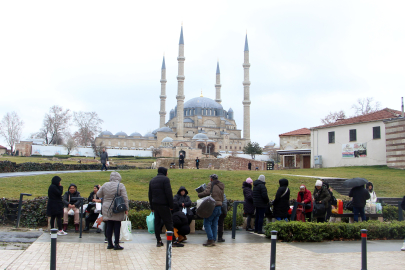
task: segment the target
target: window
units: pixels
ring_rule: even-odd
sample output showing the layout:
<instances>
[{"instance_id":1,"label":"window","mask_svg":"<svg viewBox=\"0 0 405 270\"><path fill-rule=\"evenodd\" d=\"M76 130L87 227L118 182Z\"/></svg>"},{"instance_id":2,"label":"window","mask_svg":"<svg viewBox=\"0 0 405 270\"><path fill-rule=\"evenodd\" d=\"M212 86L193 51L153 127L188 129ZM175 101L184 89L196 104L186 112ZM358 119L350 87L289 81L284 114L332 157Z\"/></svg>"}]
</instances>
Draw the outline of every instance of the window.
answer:
<instances>
[{"instance_id":1,"label":"window","mask_svg":"<svg viewBox=\"0 0 405 270\"><path fill-rule=\"evenodd\" d=\"M357 139L356 133L356 129L353 129L349 130L349 135L350 141L356 141Z\"/></svg>"},{"instance_id":2,"label":"window","mask_svg":"<svg viewBox=\"0 0 405 270\"><path fill-rule=\"evenodd\" d=\"M227 149L227 146L225 146L225 149Z\"/></svg>"},{"instance_id":3,"label":"window","mask_svg":"<svg viewBox=\"0 0 405 270\"><path fill-rule=\"evenodd\" d=\"M219 150L220 149L223 147L219 146Z\"/></svg>"},{"instance_id":4,"label":"window","mask_svg":"<svg viewBox=\"0 0 405 270\"><path fill-rule=\"evenodd\" d=\"M232 149L232 146L230 146L230 149Z\"/></svg>"},{"instance_id":5,"label":"window","mask_svg":"<svg viewBox=\"0 0 405 270\"><path fill-rule=\"evenodd\" d=\"M332 132L328 132L328 142L331 143L335 143L335 133L333 130Z\"/></svg>"},{"instance_id":6,"label":"window","mask_svg":"<svg viewBox=\"0 0 405 270\"><path fill-rule=\"evenodd\" d=\"M381 139L381 135L380 126L376 126L378 127L373 127L373 139Z\"/></svg>"}]
</instances>

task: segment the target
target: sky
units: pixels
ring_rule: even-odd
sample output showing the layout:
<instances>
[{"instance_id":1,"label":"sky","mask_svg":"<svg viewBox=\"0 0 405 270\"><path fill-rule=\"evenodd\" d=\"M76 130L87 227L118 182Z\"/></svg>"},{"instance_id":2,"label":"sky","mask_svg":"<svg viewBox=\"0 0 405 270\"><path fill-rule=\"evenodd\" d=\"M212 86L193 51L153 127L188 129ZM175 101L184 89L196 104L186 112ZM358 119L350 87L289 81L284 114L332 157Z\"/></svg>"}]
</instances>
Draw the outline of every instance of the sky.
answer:
<instances>
[{"instance_id":1,"label":"sky","mask_svg":"<svg viewBox=\"0 0 405 270\"><path fill-rule=\"evenodd\" d=\"M15 111L24 122L22 140L40 130L45 115L54 104L73 111L95 111L104 122L101 129L116 133L122 131L128 133L137 132L144 134L159 127L160 91L160 77L163 54L166 58L167 96L166 103L166 122L170 111L176 104L178 47L181 25L183 25L185 49L185 101L200 95L215 99L215 76L217 60L221 71L221 96L224 109L232 108L238 129L243 129L243 53L246 32L248 37L250 57L251 140L263 146L272 141L279 144L279 134L306 127L310 128L321 124L320 120L330 112L344 110L348 116L353 115L352 105L360 98L371 97L385 108L400 110L405 87L405 29L405 1L237 1L70 1L4 1L0 2L0 119L8 112ZM0 144L6 146L5 140L0 137ZM72 124L71 131L78 129Z\"/></svg>"}]
</instances>

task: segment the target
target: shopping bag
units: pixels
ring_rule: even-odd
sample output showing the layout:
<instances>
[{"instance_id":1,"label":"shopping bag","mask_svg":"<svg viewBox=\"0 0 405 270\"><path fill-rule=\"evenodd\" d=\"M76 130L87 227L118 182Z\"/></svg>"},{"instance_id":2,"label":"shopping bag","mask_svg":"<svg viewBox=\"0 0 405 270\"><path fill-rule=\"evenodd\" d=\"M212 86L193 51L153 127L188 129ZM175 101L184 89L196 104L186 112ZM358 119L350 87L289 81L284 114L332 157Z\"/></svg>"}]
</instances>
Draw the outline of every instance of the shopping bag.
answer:
<instances>
[{"instance_id":1,"label":"shopping bag","mask_svg":"<svg viewBox=\"0 0 405 270\"><path fill-rule=\"evenodd\" d=\"M382 208L381 203L376 203L376 210L377 214L382 214Z\"/></svg>"},{"instance_id":2,"label":"shopping bag","mask_svg":"<svg viewBox=\"0 0 405 270\"><path fill-rule=\"evenodd\" d=\"M93 227L96 228L100 229L100 230L104 231L105 226L105 222L104 224L102 216L103 215L99 214L97 219L95 223L94 221Z\"/></svg>"},{"instance_id":3,"label":"shopping bag","mask_svg":"<svg viewBox=\"0 0 405 270\"><path fill-rule=\"evenodd\" d=\"M182 211L186 216L187 214L187 208L183 207Z\"/></svg>"},{"instance_id":4,"label":"shopping bag","mask_svg":"<svg viewBox=\"0 0 405 270\"><path fill-rule=\"evenodd\" d=\"M197 209L197 216L198 216L202 218L207 218L211 216L214 210L216 203L215 199L211 196L207 196L202 199L202 201Z\"/></svg>"},{"instance_id":5,"label":"shopping bag","mask_svg":"<svg viewBox=\"0 0 405 270\"><path fill-rule=\"evenodd\" d=\"M324 217L326 213L326 209L324 204L322 203L316 203L314 206L313 211L313 215L314 219L316 217Z\"/></svg>"},{"instance_id":6,"label":"shopping bag","mask_svg":"<svg viewBox=\"0 0 405 270\"><path fill-rule=\"evenodd\" d=\"M123 221L121 221L120 239L118 240L128 241L132 241L131 225L131 221L128 220L128 216L125 217L127 218Z\"/></svg>"},{"instance_id":7,"label":"shopping bag","mask_svg":"<svg viewBox=\"0 0 405 270\"><path fill-rule=\"evenodd\" d=\"M366 214L371 214L371 203L366 203L364 210Z\"/></svg>"},{"instance_id":8,"label":"shopping bag","mask_svg":"<svg viewBox=\"0 0 405 270\"><path fill-rule=\"evenodd\" d=\"M154 222L155 219L154 214L152 211L149 216L146 217L146 221L148 229L148 232L152 234L154 234L155 233Z\"/></svg>"},{"instance_id":9,"label":"shopping bag","mask_svg":"<svg viewBox=\"0 0 405 270\"><path fill-rule=\"evenodd\" d=\"M96 210L95 208L94 213L100 213L101 211L101 203L96 203Z\"/></svg>"},{"instance_id":10,"label":"shopping bag","mask_svg":"<svg viewBox=\"0 0 405 270\"><path fill-rule=\"evenodd\" d=\"M68 215L74 215L74 211L75 210L71 209L68 211Z\"/></svg>"}]
</instances>

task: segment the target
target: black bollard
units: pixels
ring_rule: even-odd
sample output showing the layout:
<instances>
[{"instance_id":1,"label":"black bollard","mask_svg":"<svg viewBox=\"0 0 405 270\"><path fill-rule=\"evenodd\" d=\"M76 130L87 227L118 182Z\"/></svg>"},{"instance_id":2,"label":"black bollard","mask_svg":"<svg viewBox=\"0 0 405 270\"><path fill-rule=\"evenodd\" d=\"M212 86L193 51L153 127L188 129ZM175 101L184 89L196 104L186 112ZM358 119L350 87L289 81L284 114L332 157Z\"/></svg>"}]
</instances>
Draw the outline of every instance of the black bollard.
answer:
<instances>
[{"instance_id":1,"label":"black bollard","mask_svg":"<svg viewBox=\"0 0 405 270\"><path fill-rule=\"evenodd\" d=\"M233 214L232 231L232 239L235 239L236 231L236 224L237 208L237 204L238 204L235 200L233 203Z\"/></svg>"},{"instance_id":2,"label":"black bollard","mask_svg":"<svg viewBox=\"0 0 405 270\"><path fill-rule=\"evenodd\" d=\"M167 242L166 259L166 270L170 270L171 268L171 256L172 246L173 232L171 231L167 231L166 234L167 238Z\"/></svg>"},{"instance_id":3,"label":"black bollard","mask_svg":"<svg viewBox=\"0 0 405 270\"><path fill-rule=\"evenodd\" d=\"M57 235L58 229L53 228L52 230L51 228L51 251L50 266L50 270L56 270L56 259L57 241Z\"/></svg>"},{"instance_id":4,"label":"black bollard","mask_svg":"<svg viewBox=\"0 0 405 270\"><path fill-rule=\"evenodd\" d=\"M361 251L362 257L362 270L367 270L367 231L366 229L362 229L361 231L362 247Z\"/></svg>"},{"instance_id":5,"label":"black bollard","mask_svg":"<svg viewBox=\"0 0 405 270\"><path fill-rule=\"evenodd\" d=\"M24 195L28 196L32 196L32 194L22 193L20 193L20 197L18 209L18 213L16 227L17 229L19 226L20 219L21 215L22 201Z\"/></svg>"},{"instance_id":6,"label":"black bollard","mask_svg":"<svg viewBox=\"0 0 405 270\"><path fill-rule=\"evenodd\" d=\"M271 251L270 266L270 270L275 270L276 268L276 249L277 235L277 231L273 230L271 232Z\"/></svg>"}]
</instances>

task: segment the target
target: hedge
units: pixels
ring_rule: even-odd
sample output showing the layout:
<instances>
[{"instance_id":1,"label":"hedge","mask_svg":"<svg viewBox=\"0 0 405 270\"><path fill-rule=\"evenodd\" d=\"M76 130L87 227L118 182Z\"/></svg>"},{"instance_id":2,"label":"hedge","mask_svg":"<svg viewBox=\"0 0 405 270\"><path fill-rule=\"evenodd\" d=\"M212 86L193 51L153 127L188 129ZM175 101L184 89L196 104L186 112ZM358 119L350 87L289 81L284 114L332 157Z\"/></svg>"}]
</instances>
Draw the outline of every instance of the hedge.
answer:
<instances>
[{"instance_id":1,"label":"hedge","mask_svg":"<svg viewBox=\"0 0 405 270\"><path fill-rule=\"evenodd\" d=\"M277 239L287 242L296 241L301 242L320 242L326 240L350 240L361 239L360 230L363 229L368 229L367 236L368 239L403 239L405 232L405 221L400 221L384 222L374 221L351 223L324 223L304 222L294 221L290 222L280 221L269 223L265 226L265 235L270 239L272 230L277 230Z\"/></svg>"},{"instance_id":2,"label":"hedge","mask_svg":"<svg viewBox=\"0 0 405 270\"><path fill-rule=\"evenodd\" d=\"M58 171L81 170L100 170L102 164L74 164L52 163L37 163L29 162L17 164L18 163L7 161L0 161L0 172L14 172L37 171ZM122 170L135 169L138 167L134 166L122 165L114 166L110 166L109 169L117 170L115 169Z\"/></svg>"}]
</instances>

